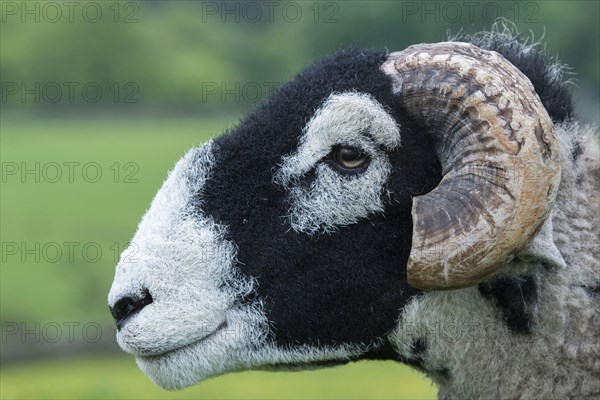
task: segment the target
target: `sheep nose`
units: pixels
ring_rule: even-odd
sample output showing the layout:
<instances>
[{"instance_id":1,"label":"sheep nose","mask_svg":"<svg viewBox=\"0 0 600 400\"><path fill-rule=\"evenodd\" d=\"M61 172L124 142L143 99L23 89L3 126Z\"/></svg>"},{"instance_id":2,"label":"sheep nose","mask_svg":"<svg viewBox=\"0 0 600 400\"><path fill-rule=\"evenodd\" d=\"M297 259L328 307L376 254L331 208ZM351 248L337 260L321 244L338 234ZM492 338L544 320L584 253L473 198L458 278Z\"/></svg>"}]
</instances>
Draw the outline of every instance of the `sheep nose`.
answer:
<instances>
[{"instance_id":1,"label":"sheep nose","mask_svg":"<svg viewBox=\"0 0 600 400\"><path fill-rule=\"evenodd\" d=\"M127 318L140 311L145 307L153 302L152 296L146 288L142 293L140 297L136 298L127 296L120 299L115 303L113 307L109 307L112 315L116 323L118 331L120 330Z\"/></svg>"}]
</instances>

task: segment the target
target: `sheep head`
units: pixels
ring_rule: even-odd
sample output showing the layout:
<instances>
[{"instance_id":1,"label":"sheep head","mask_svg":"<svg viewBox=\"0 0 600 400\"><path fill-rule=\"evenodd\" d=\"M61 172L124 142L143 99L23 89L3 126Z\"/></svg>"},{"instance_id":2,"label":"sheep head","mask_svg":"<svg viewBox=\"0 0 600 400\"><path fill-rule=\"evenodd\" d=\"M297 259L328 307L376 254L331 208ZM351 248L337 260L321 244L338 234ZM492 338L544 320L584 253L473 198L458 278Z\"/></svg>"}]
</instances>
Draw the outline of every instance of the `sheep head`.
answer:
<instances>
[{"instance_id":1,"label":"sheep head","mask_svg":"<svg viewBox=\"0 0 600 400\"><path fill-rule=\"evenodd\" d=\"M410 299L426 290L456 289L477 284L505 265L533 239L552 209L560 177L557 145L552 133L552 122L528 78L500 55L463 42L411 46L403 52L389 54L372 50L346 50L310 66L232 130L191 151L177 163L144 216L133 239L137 250L134 263L123 253L108 300L119 327L117 338L121 348L135 355L140 368L164 388L180 388L228 371L253 368L286 369L334 364L362 358L393 358L386 337L398 323L399 312Z\"/></svg>"}]
</instances>

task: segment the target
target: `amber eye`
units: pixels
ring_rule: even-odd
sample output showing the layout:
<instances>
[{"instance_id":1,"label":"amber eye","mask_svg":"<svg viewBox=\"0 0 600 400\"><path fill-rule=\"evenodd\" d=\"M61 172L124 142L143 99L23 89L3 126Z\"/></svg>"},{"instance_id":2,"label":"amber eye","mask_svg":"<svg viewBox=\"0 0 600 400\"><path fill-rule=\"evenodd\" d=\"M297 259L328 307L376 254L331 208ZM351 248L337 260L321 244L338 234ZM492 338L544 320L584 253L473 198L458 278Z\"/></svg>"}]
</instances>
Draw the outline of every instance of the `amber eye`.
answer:
<instances>
[{"instance_id":1,"label":"amber eye","mask_svg":"<svg viewBox=\"0 0 600 400\"><path fill-rule=\"evenodd\" d=\"M355 170L363 168L367 166L369 161L369 157L361 150L357 148L353 147L338 147L332 150L331 159L343 169L351 170Z\"/></svg>"}]
</instances>

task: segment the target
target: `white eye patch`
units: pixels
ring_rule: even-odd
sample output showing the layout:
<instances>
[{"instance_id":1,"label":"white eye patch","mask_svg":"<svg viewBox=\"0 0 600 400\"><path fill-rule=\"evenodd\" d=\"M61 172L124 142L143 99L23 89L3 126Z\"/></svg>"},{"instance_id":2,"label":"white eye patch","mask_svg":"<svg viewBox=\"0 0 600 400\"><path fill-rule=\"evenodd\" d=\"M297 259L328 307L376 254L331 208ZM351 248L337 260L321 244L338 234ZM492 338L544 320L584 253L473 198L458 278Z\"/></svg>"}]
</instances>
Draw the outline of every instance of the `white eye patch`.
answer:
<instances>
[{"instance_id":1,"label":"white eye patch","mask_svg":"<svg viewBox=\"0 0 600 400\"><path fill-rule=\"evenodd\" d=\"M296 231L308 233L327 232L335 231L339 227L349 225L372 214L383 211L382 193L392 167L385 152L400 146L400 135L398 125L381 104L369 95L355 92L346 93L333 93L315 113L303 130L298 149L295 153L283 157L281 165L274 177L274 181L288 190L291 204L288 214L292 228ZM355 175L344 175L322 162L335 146L357 147L370 157L370 163L365 171ZM308 188L300 186L302 178L312 169L315 174L315 179Z\"/></svg>"}]
</instances>

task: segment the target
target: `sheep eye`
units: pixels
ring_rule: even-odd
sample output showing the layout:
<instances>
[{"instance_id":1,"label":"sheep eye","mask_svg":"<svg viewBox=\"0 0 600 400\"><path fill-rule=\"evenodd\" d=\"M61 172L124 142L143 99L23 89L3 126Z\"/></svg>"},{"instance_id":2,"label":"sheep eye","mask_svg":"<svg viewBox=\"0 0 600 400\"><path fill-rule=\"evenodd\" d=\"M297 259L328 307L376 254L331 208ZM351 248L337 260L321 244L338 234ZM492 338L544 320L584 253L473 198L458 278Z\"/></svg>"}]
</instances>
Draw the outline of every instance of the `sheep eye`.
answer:
<instances>
[{"instance_id":1,"label":"sheep eye","mask_svg":"<svg viewBox=\"0 0 600 400\"><path fill-rule=\"evenodd\" d=\"M331 154L331 158L337 166L345 170L353 170L364 169L368 165L369 161L369 157L361 150L357 148L353 147L338 147L333 150Z\"/></svg>"}]
</instances>

